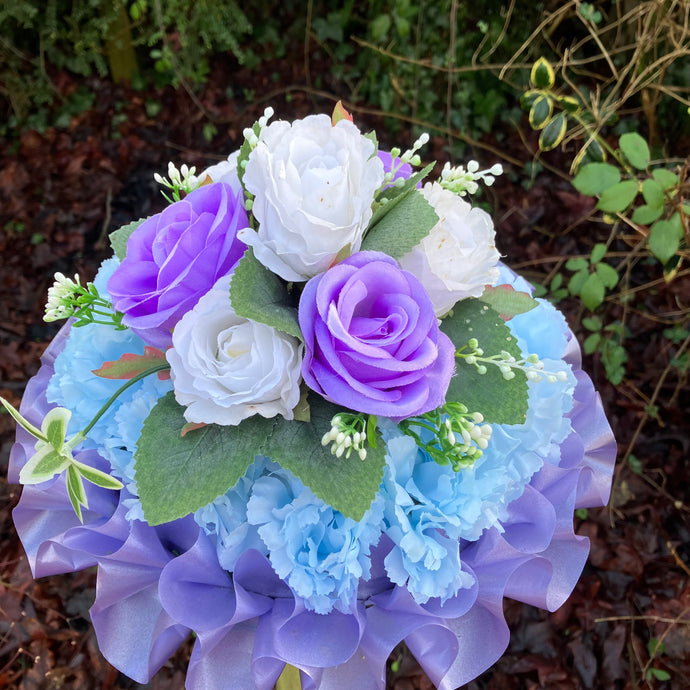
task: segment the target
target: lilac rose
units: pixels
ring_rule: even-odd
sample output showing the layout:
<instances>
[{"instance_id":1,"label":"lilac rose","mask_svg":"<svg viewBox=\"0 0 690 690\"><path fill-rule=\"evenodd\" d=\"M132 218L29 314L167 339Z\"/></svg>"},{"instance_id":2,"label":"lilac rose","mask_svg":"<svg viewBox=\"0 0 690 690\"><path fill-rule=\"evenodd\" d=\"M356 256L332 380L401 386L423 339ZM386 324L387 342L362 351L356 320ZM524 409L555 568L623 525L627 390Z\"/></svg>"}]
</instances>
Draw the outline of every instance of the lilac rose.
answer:
<instances>
[{"instance_id":1,"label":"lilac rose","mask_svg":"<svg viewBox=\"0 0 690 690\"><path fill-rule=\"evenodd\" d=\"M354 410L398 420L428 412L443 404L448 385L454 369L454 345L439 329L432 303L418 280L411 274L401 269L394 259L380 252L358 252L306 283L299 305L299 321L305 340L306 351L301 373L308 386L332 402Z\"/></svg>"},{"instance_id":2,"label":"lilac rose","mask_svg":"<svg viewBox=\"0 0 690 690\"><path fill-rule=\"evenodd\" d=\"M128 238L126 257L108 281L108 289L115 309L125 314L122 322L147 342L160 348L172 344L171 331L184 314L193 308L203 294L209 291L220 277L227 275L247 248L236 236L238 230L247 226L248 222L241 194L223 182L201 187L169 206L162 212L145 220Z\"/></svg>"}]
</instances>

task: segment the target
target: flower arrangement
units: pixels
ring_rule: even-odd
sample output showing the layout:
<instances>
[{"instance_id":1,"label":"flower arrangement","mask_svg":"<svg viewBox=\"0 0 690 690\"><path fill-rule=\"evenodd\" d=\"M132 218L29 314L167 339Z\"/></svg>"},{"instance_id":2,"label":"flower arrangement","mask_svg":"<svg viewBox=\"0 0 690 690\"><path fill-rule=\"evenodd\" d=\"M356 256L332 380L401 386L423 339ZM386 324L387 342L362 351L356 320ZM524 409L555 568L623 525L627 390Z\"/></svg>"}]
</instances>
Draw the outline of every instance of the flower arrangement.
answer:
<instances>
[{"instance_id":1,"label":"flower arrangement","mask_svg":"<svg viewBox=\"0 0 690 690\"><path fill-rule=\"evenodd\" d=\"M146 683L191 632L196 638L187 674L187 688L272 688L286 668L299 668L298 688L384 688L387 656L403 640L438 688L456 688L488 668L504 651L510 638L501 603L505 596L553 610L569 596L587 559L588 539L573 534L573 510L606 504L616 447L593 385L581 369L579 349L561 314L546 301L532 298L529 284L500 263L490 216L464 199L502 170L446 166L437 181L422 183L434 166L420 167L422 136L408 152L380 150L373 134L363 134L340 105L332 115L269 123L270 109L245 135L241 149L201 174L171 165L164 184L170 203L162 213L131 223L110 235L114 254L86 287L58 273L49 293L46 320L71 318L45 352L39 373L29 383L19 411L2 401L19 425L9 476L25 486L13 517L36 577L98 565L97 597L90 613L102 652L110 662L136 681Z\"/></svg>"}]
</instances>

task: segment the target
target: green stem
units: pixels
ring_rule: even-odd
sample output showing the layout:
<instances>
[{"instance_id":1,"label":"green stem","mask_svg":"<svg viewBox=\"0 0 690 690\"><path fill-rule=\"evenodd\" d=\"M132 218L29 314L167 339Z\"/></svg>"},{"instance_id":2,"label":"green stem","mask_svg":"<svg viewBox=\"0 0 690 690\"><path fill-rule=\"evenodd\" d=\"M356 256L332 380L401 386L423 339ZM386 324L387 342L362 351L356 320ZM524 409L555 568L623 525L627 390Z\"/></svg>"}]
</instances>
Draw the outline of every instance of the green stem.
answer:
<instances>
[{"instance_id":1,"label":"green stem","mask_svg":"<svg viewBox=\"0 0 690 690\"><path fill-rule=\"evenodd\" d=\"M169 369L170 365L166 363L151 368L136 375L130 379L117 390L98 411L94 417L84 429L79 432L83 437L87 436L89 432L117 398L126 390L133 385L150 374Z\"/></svg>"},{"instance_id":2,"label":"green stem","mask_svg":"<svg viewBox=\"0 0 690 690\"><path fill-rule=\"evenodd\" d=\"M275 690L302 690L300 675L299 669L289 664L286 664L275 686Z\"/></svg>"}]
</instances>

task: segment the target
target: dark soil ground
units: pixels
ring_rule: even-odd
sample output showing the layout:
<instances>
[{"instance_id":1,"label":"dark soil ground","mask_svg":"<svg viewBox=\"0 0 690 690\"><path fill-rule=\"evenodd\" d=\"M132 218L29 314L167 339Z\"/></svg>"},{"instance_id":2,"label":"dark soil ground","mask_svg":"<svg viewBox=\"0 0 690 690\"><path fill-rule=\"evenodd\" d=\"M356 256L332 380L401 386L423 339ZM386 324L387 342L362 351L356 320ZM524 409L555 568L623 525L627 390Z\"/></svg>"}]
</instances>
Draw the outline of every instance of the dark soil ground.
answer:
<instances>
[{"instance_id":1,"label":"dark soil ground","mask_svg":"<svg viewBox=\"0 0 690 690\"><path fill-rule=\"evenodd\" d=\"M629 367L622 383L615 388L606 379L598 356L585 358L585 366L595 380L624 458L630 446L639 463L618 463L610 506L578 517L578 532L591 538L591 558L570 600L554 615L509 601L505 613L513 634L508 652L494 667L468 686L473 689L582 688L690 688L690 486L687 480L690 438L686 417L690 401L686 375L670 364L679 347L661 333L672 322L684 318L687 329L690 282L687 269L672 283L663 283L657 263L640 261L631 274L632 299L627 305ZM199 98L216 119L219 131L211 143L202 136L204 117L184 91L152 90L142 93L99 80L81 81L98 96L92 109L73 117L68 127L26 132L0 144L0 393L18 406L26 380L37 372L39 356L58 328L41 320L45 298L55 270L91 279L101 261L108 256L107 233L132 220L158 211L163 206L152 173L165 173L168 160L204 167L221 159L240 144L242 129L258 119L267 103L225 100L228 83L240 94L245 85L258 94L276 92L276 84L246 71L219 66ZM7 459L14 432L10 417L0 414L0 688L84 690L139 687L108 664L99 653L87 614L94 596L95 573L90 571L34 581L10 519L21 489L5 482ZM566 256L588 255L593 244L607 237L609 229L590 219L592 200L579 196L565 179L545 168L530 185L522 167L510 163L488 196L496 223L499 248L512 266L536 282L544 282ZM279 115L288 118L332 110L333 101L295 89L287 100L283 91L270 100ZM389 685L396 690L432 688L412 657L401 648ZM146 688L182 689L189 647L181 649ZM521 162L531 161L535 142L528 136L526 146L514 130L483 142ZM382 119L353 110L362 129L376 128L384 144L405 144L414 138L405 128L388 143ZM581 340L587 335L581 328L578 302L566 298L559 303ZM279 72L282 84L303 83L303 76L283 64L263 73ZM63 96L78 86L66 75L54 75ZM490 165L499 158L485 149L464 153ZM426 156L443 159L445 140L437 138ZM163 106L155 118L147 117L145 105L150 98ZM555 154L547 162L566 167L568 158ZM648 403L658 406L658 418L648 418ZM625 307L610 302L612 313Z\"/></svg>"}]
</instances>

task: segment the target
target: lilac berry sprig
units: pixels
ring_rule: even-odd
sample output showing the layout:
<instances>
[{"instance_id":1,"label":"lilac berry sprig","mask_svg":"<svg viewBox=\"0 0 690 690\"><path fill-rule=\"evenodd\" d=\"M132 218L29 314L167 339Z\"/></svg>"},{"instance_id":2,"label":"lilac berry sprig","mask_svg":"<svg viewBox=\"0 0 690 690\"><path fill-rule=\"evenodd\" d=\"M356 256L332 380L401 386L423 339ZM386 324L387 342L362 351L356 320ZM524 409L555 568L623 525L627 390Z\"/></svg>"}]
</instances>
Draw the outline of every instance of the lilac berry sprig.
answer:
<instances>
[{"instance_id":1,"label":"lilac berry sprig","mask_svg":"<svg viewBox=\"0 0 690 690\"><path fill-rule=\"evenodd\" d=\"M488 446L492 431L491 425L483 424L484 419L480 412L471 412L463 403L449 402L430 412L403 420L399 424L399 428L407 435L414 439L418 447L427 452L434 461L441 465L451 464L455 471L470 466L482 456L483 452Z\"/></svg>"},{"instance_id":2,"label":"lilac berry sprig","mask_svg":"<svg viewBox=\"0 0 690 690\"><path fill-rule=\"evenodd\" d=\"M78 274L74 275L74 280L65 276L57 271L54 276L54 283L49 289L44 318L47 323L72 317L77 318L72 326L81 327L91 323L113 326L117 330L127 329L122 323L123 314L113 310L110 301L102 297L93 283L88 283L82 287Z\"/></svg>"},{"instance_id":3,"label":"lilac berry sprig","mask_svg":"<svg viewBox=\"0 0 690 690\"><path fill-rule=\"evenodd\" d=\"M456 351L455 356L468 364L475 366L480 376L487 372L487 365L497 366L504 380L508 381L514 379L518 370L523 371L529 381L538 382L545 378L548 383L565 382L569 378L565 369L554 372L546 371L543 363L536 354L531 354L524 358L519 360L508 352L504 351L494 355L486 356L477 339L472 337L466 345Z\"/></svg>"}]
</instances>

